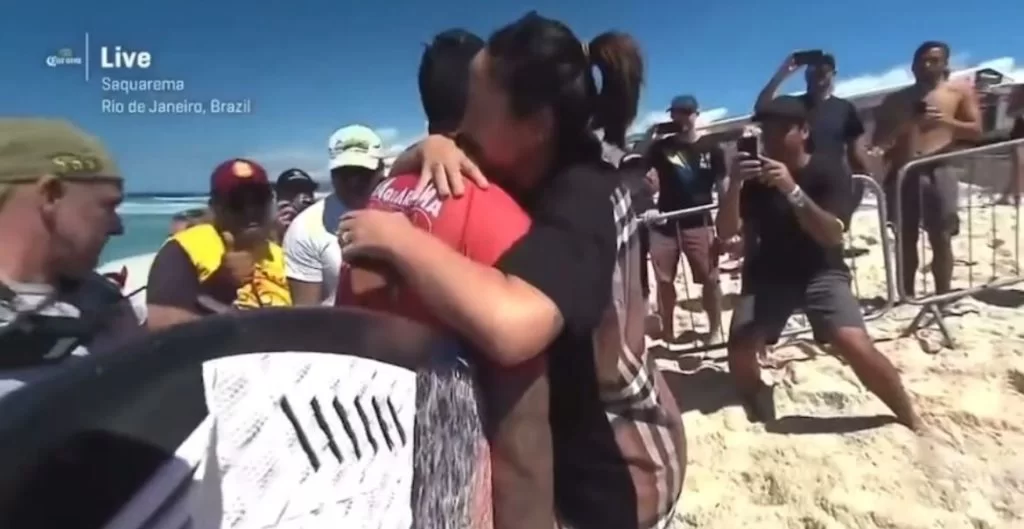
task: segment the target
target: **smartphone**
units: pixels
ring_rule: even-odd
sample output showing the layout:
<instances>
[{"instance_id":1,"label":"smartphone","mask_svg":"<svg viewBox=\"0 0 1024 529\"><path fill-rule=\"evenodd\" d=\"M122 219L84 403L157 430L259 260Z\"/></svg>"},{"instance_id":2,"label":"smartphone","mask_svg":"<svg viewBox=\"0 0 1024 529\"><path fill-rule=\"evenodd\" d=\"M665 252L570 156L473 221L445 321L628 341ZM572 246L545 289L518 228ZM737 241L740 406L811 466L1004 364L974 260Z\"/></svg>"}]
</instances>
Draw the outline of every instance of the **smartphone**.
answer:
<instances>
[{"instance_id":1,"label":"smartphone","mask_svg":"<svg viewBox=\"0 0 1024 529\"><path fill-rule=\"evenodd\" d=\"M824 58L824 54L823 50L818 49L814 50L808 50L798 51L793 54L793 59L796 65L801 66L813 65L821 63Z\"/></svg>"},{"instance_id":2,"label":"smartphone","mask_svg":"<svg viewBox=\"0 0 1024 529\"><path fill-rule=\"evenodd\" d=\"M680 133L681 131L679 125L674 122L669 122L656 125L653 132L653 139L659 139Z\"/></svg>"},{"instance_id":3,"label":"smartphone","mask_svg":"<svg viewBox=\"0 0 1024 529\"><path fill-rule=\"evenodd\" d=\"M924 100L914 101L913 112L916 115L923 115L927 113L928 103Z\"/></svg>"},{"instance_id":4,"label":"smartphone","mask_svg":"<svg viewBox=\"0 0 1024 529\"><path fill-rule=\"evenodd\" d=\"M752 159L757 159L761 151L758 136L746 136L738 139L737 142L737 150L740 152L745 154Z\"/></svg>"}]
</instances>

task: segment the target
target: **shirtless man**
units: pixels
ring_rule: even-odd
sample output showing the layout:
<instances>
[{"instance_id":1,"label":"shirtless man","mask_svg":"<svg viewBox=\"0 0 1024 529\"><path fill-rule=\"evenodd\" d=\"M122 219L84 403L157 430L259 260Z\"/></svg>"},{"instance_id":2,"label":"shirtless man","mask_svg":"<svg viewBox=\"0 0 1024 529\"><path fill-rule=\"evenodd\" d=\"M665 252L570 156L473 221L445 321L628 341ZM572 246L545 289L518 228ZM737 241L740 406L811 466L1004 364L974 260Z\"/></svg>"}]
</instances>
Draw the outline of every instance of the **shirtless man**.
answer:
<instances>
[{"instance_id":1,"label":"shirtless man","mask_svg":"<svg viewBox=\"0 0 1024 529\"><path fill-rule=\"evenodd\" d=\"M970 88L948 82L950 49L947 44L930 40L919 46L913 57L915 84L887 96L878 109L873 145L884 151L889 170L886 180L888 197L895 201L897 171L914 159L954 150L959 142L976 140L982 135L979 105ZM957 210L958 186L955 176L941 169L942 162L918 165L909 171L900 190L902 211L900 243L903 260L901 281L906 295L914 296L914 281L919 262L917 247L919 224L923 224L934 254L932 267L937 293L950 291L953 262L951 240L959 231L959 219Z\"/></svg>"}]
</instances>

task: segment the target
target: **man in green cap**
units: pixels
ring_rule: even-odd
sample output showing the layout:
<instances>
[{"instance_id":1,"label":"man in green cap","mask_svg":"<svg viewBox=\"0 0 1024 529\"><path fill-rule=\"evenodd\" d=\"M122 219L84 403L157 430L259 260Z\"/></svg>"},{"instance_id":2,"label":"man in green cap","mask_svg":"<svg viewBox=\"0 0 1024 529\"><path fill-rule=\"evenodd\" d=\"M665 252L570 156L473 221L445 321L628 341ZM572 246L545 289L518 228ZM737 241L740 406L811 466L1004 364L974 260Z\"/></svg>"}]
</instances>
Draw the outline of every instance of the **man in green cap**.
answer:
<instances>
[{"instance_id":1,"label":"man in green cap","mask_svg":"<svg viewBox=\"0 0 1024 529\"><path fill-rule=\"evenodd\" d=\"M108 237L124 231L116 209L122 200L122 176L101 142L62 119L0 118L0 249L0 360L0 396L52 371L51 366L99 349L109 349L113 338L121 339L136 334L140 329L131 307L116 286L93 271Z\"/></svg>"}]
</instances>

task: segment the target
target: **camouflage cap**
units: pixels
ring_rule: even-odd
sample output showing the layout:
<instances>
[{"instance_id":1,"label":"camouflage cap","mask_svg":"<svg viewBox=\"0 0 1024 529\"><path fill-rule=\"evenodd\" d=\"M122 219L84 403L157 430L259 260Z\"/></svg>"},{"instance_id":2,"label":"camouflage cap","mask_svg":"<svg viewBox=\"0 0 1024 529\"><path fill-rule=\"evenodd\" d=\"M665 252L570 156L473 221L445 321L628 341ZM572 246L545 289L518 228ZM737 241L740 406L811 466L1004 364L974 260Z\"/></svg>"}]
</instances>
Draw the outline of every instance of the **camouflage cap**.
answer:
<instances>
[{"instance_id":1,"label":"camouflage cap","mask_svg":"<svg viewBox=\"0 0 1024 529\"><path fill-rule=\"evenodd\" d=\"M107 150L98 139L84 132L65 120L42 118L0 118L0 184L32 182L45 175L52 175L62 178L80 180L122 180L121 173Z\"/></svg>"}]
</instances>

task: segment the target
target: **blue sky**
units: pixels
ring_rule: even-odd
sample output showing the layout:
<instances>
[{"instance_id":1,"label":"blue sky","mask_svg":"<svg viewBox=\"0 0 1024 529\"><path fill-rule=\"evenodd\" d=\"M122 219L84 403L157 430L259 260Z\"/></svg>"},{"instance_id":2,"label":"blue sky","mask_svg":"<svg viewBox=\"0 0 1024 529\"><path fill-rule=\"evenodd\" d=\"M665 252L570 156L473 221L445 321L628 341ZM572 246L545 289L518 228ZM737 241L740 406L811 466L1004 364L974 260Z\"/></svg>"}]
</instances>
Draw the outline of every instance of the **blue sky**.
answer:
<instances>
[{"instance_id":1,"label":"blue sky","mask_svg":"<svg viewBox=\"0 0 1024 529\"><path fill-rule=\"evenodd\" d=\"M719 2L568 0L524 4L450 0L369 2L178 1L145 8L135 1L107 0L100 5L66 0L11 2L0 21L0 114L61 116L102 137L120 161L132 192L204 190L210 169L229 156L252 156L274 172L295 165L322 175L326 162L326 139L335 128L357 121L378 128L390 143L405 144L419 136L425 127L414 79L422 44L439 30L460 25L484 35L531 9L567 22L584 39L611 28L633 33L644 47L649 79L641 106L641 122L653 120L673 94L694 93L711 116L742 113L785 54L795 49L823 48L836 54L847 89L902 81L911 52L922 40L941 39L952 43L957 61L965 66L995 59L1000 67L1023 71L1024 34L999 21L1024 21L1024 3L1007 0L975 0L965 15L961 3L948 0L860 0L852 11L849 2L797 0L781 3L746 0ZM112 96L101 91L102 76L118 79L168 79L184 81L186 89L175 97L191 99L250 99L253 111L244 115L118 115L101 112L103 98L153 100L154 93ZM104 45L151 53L154 64L147 70L99 70L99 48ZM91 81L84 81L83 66L46 67L45 58L63 47L83 56L85 32L90 34Z\"/></svg>"}]
</instances>

